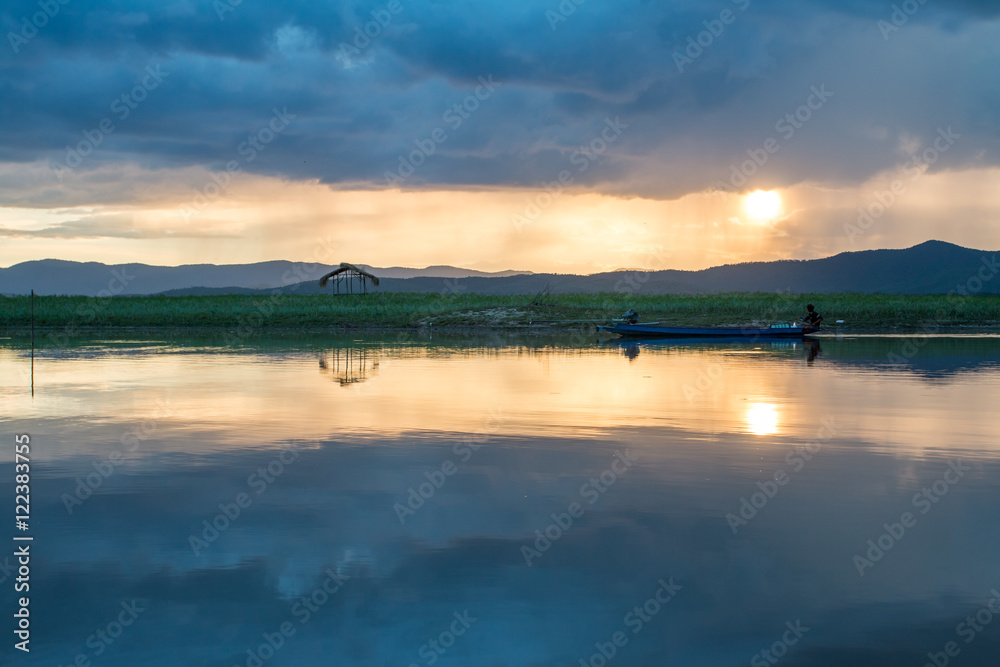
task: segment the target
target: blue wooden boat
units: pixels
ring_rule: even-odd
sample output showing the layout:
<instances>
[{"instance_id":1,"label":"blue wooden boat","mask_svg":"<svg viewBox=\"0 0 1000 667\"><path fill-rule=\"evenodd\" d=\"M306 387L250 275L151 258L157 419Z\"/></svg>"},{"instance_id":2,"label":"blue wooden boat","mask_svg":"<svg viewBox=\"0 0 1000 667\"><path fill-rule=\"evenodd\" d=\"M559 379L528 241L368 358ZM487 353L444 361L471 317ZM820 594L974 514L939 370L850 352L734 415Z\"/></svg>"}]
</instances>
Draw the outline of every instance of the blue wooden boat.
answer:
<instances>
[{"instance_id":1,"label":"blue wooden boat","mask_svg":"<svg viewBox=\"0 0 1000 667\"><path fill-rule=\"evenodd\" d=\"M625 337L658 338L754 338L781 339L798 338L819 331L814 327L795 324L777 324L766 327L675 327L656 324L622 323L598 326L600 332L613 333Z\"/></svg>"}]
</instances>

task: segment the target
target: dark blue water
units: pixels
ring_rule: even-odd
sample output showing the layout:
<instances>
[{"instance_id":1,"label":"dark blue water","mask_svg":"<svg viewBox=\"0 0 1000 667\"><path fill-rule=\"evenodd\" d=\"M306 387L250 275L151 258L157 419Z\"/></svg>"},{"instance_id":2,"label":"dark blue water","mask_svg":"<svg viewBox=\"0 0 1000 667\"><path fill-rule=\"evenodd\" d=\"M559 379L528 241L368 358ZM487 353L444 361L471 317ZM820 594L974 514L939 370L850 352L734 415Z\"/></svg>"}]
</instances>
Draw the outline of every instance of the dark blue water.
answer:
<instances>
[{"instance_id":1,"label":"dark blue water","mask_svg":"<svg viewBox=\"0 0 1000 667\"><path fill-rule=\"evenodd\" d=\"M1000 386L1000 338L884 338L826 339L819 344L601 345L578 339L287 339L224 347L205 339L80 340L68 349L36 351L34 398L30 396L29 354L20 340L0 340L0 388L5 452L0 493L9 516L0 587L9 627L3 661L40 665L484 665L925 665L995 665L1000 654L1000 442L996 416ZM14 650L14 535L30 535L30 656ZM14 434L30 434L31 528L18 532L14 519Z\"/></svg>"}]
</instances>

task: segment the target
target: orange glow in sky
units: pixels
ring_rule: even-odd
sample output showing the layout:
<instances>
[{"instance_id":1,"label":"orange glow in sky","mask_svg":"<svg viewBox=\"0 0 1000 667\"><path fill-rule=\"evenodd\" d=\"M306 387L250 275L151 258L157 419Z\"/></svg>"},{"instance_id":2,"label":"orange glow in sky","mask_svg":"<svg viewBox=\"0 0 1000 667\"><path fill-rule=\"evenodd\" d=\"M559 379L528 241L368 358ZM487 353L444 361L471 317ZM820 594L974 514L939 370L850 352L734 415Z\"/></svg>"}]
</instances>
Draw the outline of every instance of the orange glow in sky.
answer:
<instances>
[{"instance_id":1,"label":"orange glow in sky","mask_svg":"<svg viewBox=\"0 0 1000 667\"><path fill-rule=\"evenodd\" d=\"M934 238L972 247L998 245L982 237L983 222L1000 215L1000 169L925 175L887 213L854 239L844 231L876 192L886 188L892 173L857 188L836 190L804 185L769 193L699 192L673 200L617 197L600 193L566 191L553 198L538 198L542 191L529 189L447 190L339 190L317 183L243 175L230 186L226 196L192 209L190 194L151 186L137 202L47 209L0 207L0 266L47 258L116 263L139 262L164 265L199 263L233 264L278 259L418 267L442 264L489 271L512 269L564 273L590 273L625 268L696 270L727 263L824 257L844 251L884 247L907 247ZM961 194L962 206L953 204Z\"/></svg>"}]
</instances>

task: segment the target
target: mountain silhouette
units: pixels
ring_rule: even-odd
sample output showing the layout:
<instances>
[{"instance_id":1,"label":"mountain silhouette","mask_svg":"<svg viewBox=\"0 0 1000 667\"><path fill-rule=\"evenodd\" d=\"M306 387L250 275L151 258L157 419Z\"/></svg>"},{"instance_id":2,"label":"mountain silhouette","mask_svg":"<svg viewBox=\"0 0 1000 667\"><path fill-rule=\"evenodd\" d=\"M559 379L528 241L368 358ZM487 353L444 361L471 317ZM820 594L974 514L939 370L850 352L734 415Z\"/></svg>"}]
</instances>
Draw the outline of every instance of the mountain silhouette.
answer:
<instances>
[{"instance_id":1,"label":"mountain silhouette","mask_svg":"<svg viewBox=\"0 0 1000 667\"><path fill-rule=\"evenodd\" d=\"M369 291L504 294L623 292L628 291L650 294L687 294L733 292L772 292L779 291L827 293L847 292L902 294L940 294L954 291L987 294L1000 294L1000 278L996 252L971 249L940 241L928 241L910 248L846 252L822 259L755 262L725 265L697 271L664 270L660 271L627 270L585 275L507 272L487 273L452 267L429 267L425 269L380 269L363 265L381 278L379 286ZM41 259L0 270L0 294L26 294L33 288L37 294L65 294L98 295L104 290L125 295L152 294L182 295L270 293L276 289L301 294L328 292L318 286L318 278L330 268L314 265L311 272L303 272L299 263L280 261L238 265L189 265L170 267L130 264L118 266Z\"/></svg>"}]
</instances>

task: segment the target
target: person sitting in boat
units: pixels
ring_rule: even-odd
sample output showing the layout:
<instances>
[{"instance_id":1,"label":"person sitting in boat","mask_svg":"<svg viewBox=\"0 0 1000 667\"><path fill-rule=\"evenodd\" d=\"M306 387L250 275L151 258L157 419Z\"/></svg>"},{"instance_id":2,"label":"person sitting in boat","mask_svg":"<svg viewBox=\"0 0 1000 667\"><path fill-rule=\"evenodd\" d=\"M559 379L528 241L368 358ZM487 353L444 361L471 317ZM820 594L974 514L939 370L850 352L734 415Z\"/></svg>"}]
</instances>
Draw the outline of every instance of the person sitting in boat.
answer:
<instances>
[{"instance_id":1,"label":"person sitting in boat","mask_svg":"<svg viewBox=\"0 0 1000 667\"><path fill-rule=\"evenodd\" d=\"M639 319L639 315L634 309L630 309L621 316L625 323L630 324L636 324Z\"/></svg>"},{"instance_id":2,"label":"person sitting in boat","mask_svg":"<svg viewBox=\"0 0 1000 667\"><path fill-rule=\"evenodd\" d=\"M823 319L820 313L816 312L813 304L807 304L807 314L804 318L800 318L801 321L815 329L819 329Z\"/></svg>"}]
</instances>

